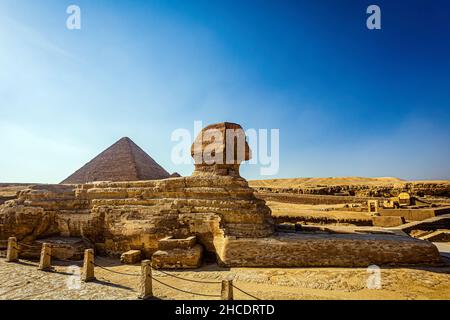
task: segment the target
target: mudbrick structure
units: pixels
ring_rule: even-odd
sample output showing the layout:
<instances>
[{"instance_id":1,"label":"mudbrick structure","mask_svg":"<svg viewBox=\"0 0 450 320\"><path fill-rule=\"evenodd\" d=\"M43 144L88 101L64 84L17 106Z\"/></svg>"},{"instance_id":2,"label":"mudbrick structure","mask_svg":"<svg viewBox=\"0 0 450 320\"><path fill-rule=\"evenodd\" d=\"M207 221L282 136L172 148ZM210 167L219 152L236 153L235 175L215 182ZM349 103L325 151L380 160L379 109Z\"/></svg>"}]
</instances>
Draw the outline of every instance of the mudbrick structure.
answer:
<instances>
[{"instance_id":1,"label":"mudbrick structure","mask_svg":"<svg viewBox=\"0 0 450 320\"><path fill-rule=\"evenodd\" d=\"M145 258L160 250L159 240L169 237L180 239L195 236L197 243L203 245L205 253L213 254L220 264L226 266L275 266L279 267L300 266L367 266L371 264L435 264L441 262L438 250L432 243L387 231L383 234L358 233L344 234L319 232L276 233L270 210L262 199L257 199L245 179L239 176L239 166L242 161L250 158L250 151L246 142L244 156L240 158L233 152L235 161L231 164L207 163L199 156L208 146L205 139L199 143L200 148L191 148L195 161L195 170L192 176L146 181L100 182L72 185L43 185L31 187L19 192L17 199L8 201L0 207L0 240L14 235L19 241L32 244L39 239L52 236L65 237L78 237L90 242L99 254L118 256L130 250L140 250ZM200 134L203 138L210 128L217 129L223 136L223 144L218 145L217 153L226 155L229 151L225 142L230 129L237 130L237 137L245 135L238 124L221 123L205 128Z\"/></svg>"}]
</instances>

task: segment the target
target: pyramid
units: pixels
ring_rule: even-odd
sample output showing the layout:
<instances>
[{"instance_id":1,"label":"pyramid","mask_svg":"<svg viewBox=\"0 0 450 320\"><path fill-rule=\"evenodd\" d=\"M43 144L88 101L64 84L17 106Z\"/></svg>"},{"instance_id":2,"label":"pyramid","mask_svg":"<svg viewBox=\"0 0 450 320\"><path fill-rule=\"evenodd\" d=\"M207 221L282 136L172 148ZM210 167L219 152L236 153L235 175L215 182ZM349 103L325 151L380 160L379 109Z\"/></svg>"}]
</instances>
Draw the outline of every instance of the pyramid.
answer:
<instances>
[{"instance_id":1,"label":"pyramid","mask_svg":"<svg viewBox=\"0 0 450 320\"><path fill-rule=\"evenodd\" d=\"M60 183L63 184L80 184L98 181L128 181L164 179L170 177L170 174L145 152L130 139L127 136L119 140L107 149L101 153L70 176Z\"/></svg>"}]
</instances>

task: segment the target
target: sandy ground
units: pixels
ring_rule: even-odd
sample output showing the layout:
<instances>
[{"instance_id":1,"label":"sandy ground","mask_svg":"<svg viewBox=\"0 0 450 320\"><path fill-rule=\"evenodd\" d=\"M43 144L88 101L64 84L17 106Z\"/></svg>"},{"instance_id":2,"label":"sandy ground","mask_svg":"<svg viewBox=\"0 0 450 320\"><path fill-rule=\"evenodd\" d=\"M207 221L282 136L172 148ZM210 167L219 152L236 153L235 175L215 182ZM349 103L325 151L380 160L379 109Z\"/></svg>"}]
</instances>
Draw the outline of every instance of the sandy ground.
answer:
<instances>
[{"instance_id":1,"label":"sandy ground","mask_svg":"<svg viewBox=\"0 0 450 320\"><path fill-rule=\"evenodd\" d=\"M450 266L437 268L381 268L381 289L367 289L367 282L369 274L365 268L222 268L213 264L192 271L167 271L172 275L194 280L219 282L227 276L234 275L234 285L261 299L428 299L450 299ZM53 262L55 270L51 272L38 271L36 262L22 260L18 263L6 263L4 258L0 258L0 299L137 299L138 277L132 274L139 274L141 268L137 265L129 266L120 265L115 259L96 258L96 263L106 266L111 270L131 274L127 275L116 274L96 267L95 271L98 281L89 283L81 283L80 288L76 287L78 277L72 275L73 271L67 263ZM181 290L211 295L220 295L220 283L203 284L185 281L154 271L154 278ZM160 299L221 299L218 297L204 297L178 291L153 281L154 295ZM235 289L235 299L253 299ZM81 261L75 264L81 265ZM67 285L72 284L72 288Z\"/></svg>"}]
</instances>

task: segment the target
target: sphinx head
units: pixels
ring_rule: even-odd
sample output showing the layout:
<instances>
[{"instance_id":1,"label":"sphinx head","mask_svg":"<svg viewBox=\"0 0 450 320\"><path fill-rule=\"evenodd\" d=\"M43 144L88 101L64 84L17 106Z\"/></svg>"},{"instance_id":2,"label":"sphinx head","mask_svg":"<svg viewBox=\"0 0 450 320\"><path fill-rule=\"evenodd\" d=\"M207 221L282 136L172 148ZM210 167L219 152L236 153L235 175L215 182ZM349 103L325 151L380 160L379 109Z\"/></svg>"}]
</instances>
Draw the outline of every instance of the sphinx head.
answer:
<instances>
[{"instance_id":1,"label":"sphinx head","mask_svg":"<svg viewBox=\"0 0 450 320\"><path fill-rule=\"evenodd\" d=\"M241 162L246 161L251 159L251 152L245 137L245 133L241 126L234 123L224 122L207 126L202 130L196 138L191 148L191 154L194 159L195 167L194 175L204 174L221 175L227 175L239 177L239 169Z\"/></svg>"}]
</instances>

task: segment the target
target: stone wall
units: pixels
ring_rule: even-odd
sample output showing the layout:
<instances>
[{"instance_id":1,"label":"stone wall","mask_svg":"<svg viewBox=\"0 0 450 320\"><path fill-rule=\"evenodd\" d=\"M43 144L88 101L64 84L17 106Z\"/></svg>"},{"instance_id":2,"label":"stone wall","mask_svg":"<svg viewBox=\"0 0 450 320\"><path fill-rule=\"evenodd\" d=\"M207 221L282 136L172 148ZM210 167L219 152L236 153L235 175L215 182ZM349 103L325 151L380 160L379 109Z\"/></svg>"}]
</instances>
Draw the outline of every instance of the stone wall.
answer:
<instances>
[{"instance_id":1,"label":"stone wall","mask_svg":"<svg viewBox=\"0 0 450 320\"><path fill-rule=\"evenodd\" d=\"M295 216L285 215L287 216L274 216L273 219L277 225L285 223L297 224L296 223L307 225L307 224L324 225L345 225L345 224L357 226L373 226L372 218L370 217L357 219L353 218L340 218L328 217L324 215L318 216L314 216L314 214L309 215Z\"/></svg>"},{"instance_id":2,"label":"stone wall","mask_svg":"<svg viewBox=\"0 0 450 320\"><path fill-rule=\"evenodd\" d=\"M450 214L450 207L440 207L442 208L436 207L438 208L412 208L414 209L406 208L400 208L394 209L380 208L378 213L382 216L398 216L403 218L408 221L419 221L434 217L439 215Z\"/></svg>"},{"instance_id":3,"label":"stone wall","mask_svg":"<svg viewBox=\"0 0 450 320\"><path fill-rule=\"evenodd\" d=\"M325 267L366 267L372 264L381 265L389 265L440 264L441 260L437 248L429 242L395 235L363 234L293 234L285 233L273 237L260 239L245 239L227 238L220 256L221 262L227 266L252 267L261 266L300 267Z\"/></svg>"},{"instance_id":4,"label":"stone wall","mask_svg":"<svg viewBox=\"0 0 450 320\"><path fill-rule=\"evenodd\" d=\"M216 236L259 237L270 236L273 232L273 224L269 209L262 200L255 198L252 190L244 179L230 176L195 176L152 181L130 182L106 182L72 186L51 185L32 187L20 192L17 200L10 201L0 208L0 238L5 239L9 236L16 236L19 240L32 241L38 238L51 236L84 237L94 243L99 251L112 255L119 255L123 252L132 249L142 250L145 255L149 256L158 249L158 240L167 236L182 237L193 235L211 252L216 252L216 242L220 245L221 240L215 240Z\"/></svg>"},{"instance_id":5,"label":"stone wall","mask_svg":"<svg viewBox=\"0 0 450 320\"><path fill-rule=\"evenodd\" d=\"M0 196L0 205L4 204L7 201L12 200L16 198L15 196Z\"/></svg>"},{"instance_id":6,"label":"stone wall","mask_svg":"<svg viewBox=\"0 0 450 320\"><path fill-rule=\"evenodd\" d=\"M367 184L324 185L291 187L274 187L260 186L257 180L250 183L258 192L267 193L309 194L314 195L334 195L338 193L348 193L353 196L362 197L385 197L398 196L399 193L403 192L407 192L412 195L420 197L424 196L445 197L450 197L450 181L434 182L423 182L419 181L407 182L397 182L390 184L379 185Z\"/></svg>"},{"instance_id":7,"label":"stone wall","mask_svg":"<svg viewBox=\"0 0 450 320\"><path fill-rule=\"evenodd\" d=\"M370 197L341 196L329 195L304 194L286 193L270 193L262 191L255 192L255 197L262 199L266 201L273 201L289 203L306 204L314 205L325 204L341 204L356 203L367 204L367 200L380 200L380 198Z\"/></svg>"},{"instance_id":8,"label":"stone wall","mask_svg":"<svg viewBox=\"0 0 450 320\"><path fill-rule=\"evenodd\" d=\"M447 215L442 215L430 218L425 220L419 221L414 221L400 226L395 228L391 228L394 230L397 229L409 234L415 230L432 231L440 229L450 230L450 214L445 214Z\"/></svg>"}]
</instances>

